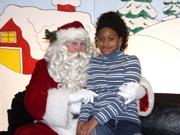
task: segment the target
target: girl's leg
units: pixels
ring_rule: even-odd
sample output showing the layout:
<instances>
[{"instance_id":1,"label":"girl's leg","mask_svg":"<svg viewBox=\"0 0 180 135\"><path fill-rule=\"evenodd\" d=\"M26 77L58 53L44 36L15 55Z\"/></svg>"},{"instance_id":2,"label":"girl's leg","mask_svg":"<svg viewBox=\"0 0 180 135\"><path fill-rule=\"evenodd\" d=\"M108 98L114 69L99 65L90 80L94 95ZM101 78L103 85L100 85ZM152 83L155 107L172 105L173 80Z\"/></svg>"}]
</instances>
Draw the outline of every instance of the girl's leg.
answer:
<instances>
[{"instance_id":1,"label":"girl's leg","mask_svg":"<svg viewBox=\"0 0 180 135\"><path fill-rule=\"evenodd\" d=\"M116 129L116 135L142 135L141 130L141 126L138 124L132 122L126 121L119 121L119 124L118 122L115 131Z\"/></svg>"},{"instance_id":2,"label":"girl's leg","mask_svg":"<svg viewBox=\"0 0 180 135\"><path fill-rule=\"evenodd\" d=\"M106 126L102 125L97 125L95 128L95 130L94 128L90 135L114 135L112 133Z\"/></svg>"}]
</instances>

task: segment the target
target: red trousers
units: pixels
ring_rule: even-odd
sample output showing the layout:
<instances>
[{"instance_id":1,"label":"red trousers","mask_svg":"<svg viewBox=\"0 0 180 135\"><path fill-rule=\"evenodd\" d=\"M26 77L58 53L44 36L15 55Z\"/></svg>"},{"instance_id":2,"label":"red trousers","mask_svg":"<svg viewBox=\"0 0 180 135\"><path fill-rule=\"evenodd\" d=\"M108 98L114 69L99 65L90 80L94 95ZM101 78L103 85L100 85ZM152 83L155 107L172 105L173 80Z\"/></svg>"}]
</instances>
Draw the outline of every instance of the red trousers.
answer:
<instances>
[{"instance_id":1,"label":"red trousers","mask_svg":"<svg viewBox=\"0 0 180 135\"><path fill-rule=\"evenodd\" d=\"M37 123L28 124L24 126L20 127L15 131L14 135L58 135L58 134L45 124L41 122L37 122Z\"/></svg>"}]
</instances>

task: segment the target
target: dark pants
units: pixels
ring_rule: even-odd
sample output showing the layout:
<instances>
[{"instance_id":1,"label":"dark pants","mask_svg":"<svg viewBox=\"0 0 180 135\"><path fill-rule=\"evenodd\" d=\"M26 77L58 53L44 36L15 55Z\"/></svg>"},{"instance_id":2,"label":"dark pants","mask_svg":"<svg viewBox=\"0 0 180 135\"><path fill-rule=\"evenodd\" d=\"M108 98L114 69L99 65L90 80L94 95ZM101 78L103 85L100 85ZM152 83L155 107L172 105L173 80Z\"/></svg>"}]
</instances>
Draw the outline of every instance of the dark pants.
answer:
<instances>
[{"instance_id":1,"label":"dark pants","mask_svg":"<svg viewBox=\"0 0 180 135\"><path fill-rule=\"evenodd\" d=\"M97 125L97 126L93 131L91 134L92 135L103 135L101 134L106 135L142 135L141 128L142 127L138 124L132 122L126 121L121 121L109 120L106 124L102 125Z\"/></svg>"},{"instance_id":2,"label":"dark pants","mask_svg":"<svg viewBox=\"0 0 180 135\"><path fill-rule=\"evenodd\" d=\"M111 131L113 135L129 135L138 134L142 134L141 130L141 126L139 124L128 121L122 121L118 120L120 121L110 120L104 125L107 126L110 131Z\"/></svg>"}]
</instances>

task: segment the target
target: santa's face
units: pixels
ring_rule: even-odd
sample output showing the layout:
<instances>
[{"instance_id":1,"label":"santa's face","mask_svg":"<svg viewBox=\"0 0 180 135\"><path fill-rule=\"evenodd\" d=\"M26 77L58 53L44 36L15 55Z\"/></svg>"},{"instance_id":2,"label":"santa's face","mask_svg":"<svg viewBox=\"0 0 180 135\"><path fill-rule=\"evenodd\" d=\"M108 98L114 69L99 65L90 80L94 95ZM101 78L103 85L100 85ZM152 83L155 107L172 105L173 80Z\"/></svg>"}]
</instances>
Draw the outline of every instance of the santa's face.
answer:
<instances>
[{"instance_id":1,"label":"santa's face","mask_svg":"<svg viewBox=\"0 0 180 135\"><path fill-rule=\"evenodd\" d=\"M72 41L66 41L65 44L68 50L68 52L73 52L71 53L76 52L85 52L86 51L86 47L85 40L77 39L76 39Z\"/></svg>"}]
</instances>

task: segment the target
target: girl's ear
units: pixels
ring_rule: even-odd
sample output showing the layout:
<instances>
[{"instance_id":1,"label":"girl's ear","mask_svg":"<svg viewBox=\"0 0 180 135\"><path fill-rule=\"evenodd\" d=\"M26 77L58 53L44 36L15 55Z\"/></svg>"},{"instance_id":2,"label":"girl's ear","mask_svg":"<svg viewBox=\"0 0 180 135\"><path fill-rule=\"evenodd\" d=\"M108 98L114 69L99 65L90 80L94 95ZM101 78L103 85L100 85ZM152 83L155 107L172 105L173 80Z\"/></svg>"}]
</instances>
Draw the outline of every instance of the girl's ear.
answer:
<instances>
[{"instance_id":1,"label":"girl's ear","mask_svg":"<svg viewBox=\"0 0 180 135\"><path fill-rule=\"evenodd\" d=\"M95 47L98 48L98 45L97 38L95 38Z\"/></svg>"},{"instance_id":2,"label":"girl's ear","mask_svg":"<svg viewBox=\"0 0 180 135\"><path fill-rule=\"evenodd\" d=\"M118 42L119 46L121 46L123 38L121 37L119 37L119 41Z\"/></svg>"}]
</instances>

